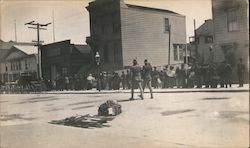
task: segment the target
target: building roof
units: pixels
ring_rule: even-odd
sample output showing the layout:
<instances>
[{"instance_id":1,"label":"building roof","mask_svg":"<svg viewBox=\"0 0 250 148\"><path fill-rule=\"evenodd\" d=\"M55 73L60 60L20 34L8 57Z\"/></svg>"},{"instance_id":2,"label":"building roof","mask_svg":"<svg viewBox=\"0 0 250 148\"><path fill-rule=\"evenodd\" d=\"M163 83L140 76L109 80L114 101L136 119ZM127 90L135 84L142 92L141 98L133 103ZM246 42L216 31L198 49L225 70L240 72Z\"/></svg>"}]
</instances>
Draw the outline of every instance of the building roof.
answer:
<instances>
[{"instance_id":1,"label":"building roof","mask_svg":"<svg viewBox=\"0 0 250 148\"><path fill-rule=\"evenodd\" d=\"M77 50L82 53L90 53L91 49L92 48L88 45L74 45Z\"/></svg>"},{"instance_id":2,"label":"building roof","mask_svg":"<svg viewBox=\"0 0 250 148\"><path fill-rule=\"evenodd\" d=\"M205 21L196 31L197 35L200 36L212 36L213 34L213 20L211 19L207 19L209 20L205 20Z\"/></svg>"},{"instance_id":3,"label":"building roof","mask_svg":"<svg viewBox=\"0 0 250 148\"><path fill-rule=\"evenodd\" d=\"M59 44L65 43L70 44L70 40L61 40L63 41L52 42L54 43L43 44L42 46L46 47L47 46L57 46Z\"/></svg>"},{"instance_id":4,"label":"building roof","mask_svg":"<svg viewBox=\"0 0 250 148\"><path fill-rule=\"evenodd\" d=\"M3 59L10 49L0 49L0 61Z\"/></svg>"},{"instance_id":5,"label":"building roof","mask_svg":"<svg viewBox=\"0 0 250 148\"><path fill-rule=\"evenodd\" d=\"M130 8L133 8L143 10L148 10L162 12L166 13L170 13L179 15L181 15L177 13L169 10L156 8L141 6L129 4L125 4Z\"/></svg>"},{"instance_id":6,"label":"building roof","mask_svg":"<svg viewBox=\"0 0 250 148\"><path fill-rule=\"evenodd\" d=\"M27 55L36 54L38 53L38 51L37 47L33 46L22 46L14 45L14 47L27 54Z\"/></svg>"},{"instance_id":7,"label":"building roof","mask_svg":"<svg viewBox=\"0 0 250 148\"><path fill-rule=\"evenodd\" d=\"M14 44L14 42L13 41L7 42L3 42L5 41L0 40L0 49L10 49Z\"/></svg>"}]
</instances>

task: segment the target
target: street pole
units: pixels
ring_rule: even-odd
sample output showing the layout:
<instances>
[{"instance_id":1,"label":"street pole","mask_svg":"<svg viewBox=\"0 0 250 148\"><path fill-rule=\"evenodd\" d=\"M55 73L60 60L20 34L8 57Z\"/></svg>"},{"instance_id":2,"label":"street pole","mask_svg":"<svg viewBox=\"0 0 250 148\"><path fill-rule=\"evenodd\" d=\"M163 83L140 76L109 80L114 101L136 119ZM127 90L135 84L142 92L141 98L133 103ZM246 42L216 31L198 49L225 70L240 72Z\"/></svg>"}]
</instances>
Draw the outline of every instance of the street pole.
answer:
<instances>
[{"instance_id":1,"label":"street pole","mask_svg":"<svg viewBox=\"0 0 250 148\"><path fill-rule=\"evenodd\" d=\"M17 35L16 24L16 20L14 20L14 24L15 34L15 42L17 42Z\"/></svg>"},{"instance_id":2,"label":"street pole","mask_svg":"<svg viewBox=\"0 0 250 148\"><path fill-rule=\"evenodd\" d=\"M52 17L53 21L53 42L55 42L55 29L54 16L54 10L52 11L52 15L53 19Z\"/></svg>"},{"instance_id":3,"label":"street pole","mask_svg":"<svg viewBox=\"0 0 250 148\"><path fill-rule=\"evenodd\" d=\"M101 90L101 82L100 77L101 79L100 74L101 72L100 67L101 69L100 65L100 61L101 63L99 52L96 52L95 58L97 66L98 71L97 69L98 73L98 85L97 83L98 87L97 85L98 88L97 88L100 93Z\"/></svg>"},{"instance_id":4,"label":"street pole","mask_svg":"<svg viewBox=\"0 0 250 148\"><path fill-rule=\"evenodd\" d=\"M38 76L40 79L40 81L42 77L41 68L41 56L40 41L40 27L38 22L37 24L37 41L38 45L37 43L38 53Z\"/></svg>"},{"instance_id":5,"label":"street pole","mask_svg":"<svg viewBox=\"0 0 250 148\"><path fill-rule=\"evenodd\" d=\"M196 23L194 18L194 31L195 45L195 57L198 62L198 50L197 41L198 41L197 37L196 28Z\"/></svg>"},{"instance_id":6,"label":"street pole","mask_svg":"<svg viewBox=\"0 0 250 148\"><path fill-rule=\"evenodd\" d=\"M185 62L186 60L185 64L189 63L188 62L188 57L187 54L188 56L187 49L188 47L186 42L185 49Z\"/></svg>"},{"instance_id":7,"label":"street pole","mask_svg":"<svg viewBox=\"0 0 250 148\"><path fill-rule=\"evenodd\" d=\"M41 62L41 47L40 34L40 30L46 30L46 28L42 28L42 27L46 27L52 23L43 24L37 23L33 23L36 21L32 21L24 24L26 25L30 25L35 27L27 27L31 29L36 29L37 31L37 42L36 40L37 44L36 45L38 49L38 53L37 66L37 78L41 80L42 79L42 75Z\"/></svg>"},{"instance_id":8,"label":"street pole","mask_svg":"<svg viewBox=\"0 0 250 148\"><path fill-rule=\"evenodd\" d=\"M101 78L100 80L101 77L100 76L101 72L100 67L100 63L98 66L98 82L99 80L98 85L98 89L100 93L101 90Z\"/></svg>"},{"instance_id":9,"label":"street pole","mask_svg":"<svg viewBox=\"0 0 250 148\"><path fill-rule=\"evenodd\" d=\"M171 49L170 51L171 45L171 25L169 25L169 45L168 58L168 65L170 65L170 57Z\"/></svg>"}]
</instances>

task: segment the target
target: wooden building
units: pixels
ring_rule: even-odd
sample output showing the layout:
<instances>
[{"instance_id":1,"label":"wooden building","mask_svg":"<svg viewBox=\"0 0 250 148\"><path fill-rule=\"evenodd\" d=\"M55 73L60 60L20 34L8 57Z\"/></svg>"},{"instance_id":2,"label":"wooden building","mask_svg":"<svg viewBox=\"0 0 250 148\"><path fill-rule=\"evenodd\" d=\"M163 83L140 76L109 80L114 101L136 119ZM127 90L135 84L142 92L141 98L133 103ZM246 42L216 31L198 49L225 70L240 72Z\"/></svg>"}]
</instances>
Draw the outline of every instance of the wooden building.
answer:
<instances>
[{"instance_id":1,"label":"wooden building","mask_svg":"<svg viewBox=\"0 0 250 148\"><path fill-rule=\"evenodd\" d=\"M90 67L92 63L91 52L91 48L87 45L81 45L71 44L69 39L64 41L44 45L41 47L42 73L43 78L49 80L55 80L57 76L74 76L74 75L79 73L80 70L83 71Z\"/></svg>"},{"instance_id":2,"label":"wooden building","mask_svg":"<svg viewBox=\"0 0 250 148\"><path fill-rule=\"evenodd\" d=\"M169 30L171 25L170 50L170 64L183 63L184 50L186 42L186 27L185 16L184 16L172 11L154 8L125 4L123 0L96 0L88 4L90 5L86 7L89 12L90 20L90 37L87 37L86 42L90 45L94 52L99 51L101 56L101 60L103 69L109 69L114 70L121 69L132 64L132 59L138 59L139 64L143 64L144 59L148 59L152 65L157 66L168 65L169 45Z\"/></svg>"},{"instance_id":3,"label":"wooden building","mask_svg":"<svg viewBox=\"0 0 250 148\"><path fill-rule=\"evenodd\" d=\"M201 26L196 29L196 39L195 41L194 37L190 37L190 42L189 46L191 51L191 55L193 58L194 56L197 61L198 62L202 64L209 64L213 62L213 60L214 52L210 50L213 45L213 32L214 34L213 27L213 20L211 19L208 20L205 20L205 21Z\"/></svg>"},{"instance_id":4,"label":"wooden building","mask_svg":"<svg viewBox=\"0 0 250 148\"><path fill-rule=\"evenodd\" d=\"M248 0L212 0L212 6L214 34L214 44L213 48L215 57L214 58L215 62L227 61L233 66L234 70L234 75L236 75L236 66L238 62L239 58L242 58L244 63L248 69L249 65L249 4ZM248 72L247 76L250 74ZM245 79L248 80L248 78Z\"/></svg>"},{"instance_id":5,"label":"wooden building","mask_svg":"<svg viewBox=\"0 0 250 148\"><path fill-rule=\"evenodd\" d=\"M27 46L21 45L23 46L13 45L5 54L5 55L1 57L0 64L0 76L1 82L5 83L8 82L13 82L18 81L21 75L29 75L33 78L31 79L36 79L37 73L37 48L33 46Z\"/></svg>"}]
</instances>

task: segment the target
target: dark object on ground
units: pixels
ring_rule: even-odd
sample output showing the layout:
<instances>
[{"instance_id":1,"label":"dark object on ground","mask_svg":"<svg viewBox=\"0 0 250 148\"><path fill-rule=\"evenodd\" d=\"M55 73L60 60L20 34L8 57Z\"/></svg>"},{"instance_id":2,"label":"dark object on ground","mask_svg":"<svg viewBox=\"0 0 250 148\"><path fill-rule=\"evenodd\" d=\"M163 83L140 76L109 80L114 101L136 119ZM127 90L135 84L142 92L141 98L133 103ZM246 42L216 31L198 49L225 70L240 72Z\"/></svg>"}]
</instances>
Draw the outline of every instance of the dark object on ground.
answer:
<instances>
[{"instance_id":1,"label":"dark object on ground","mask_svg":"<svg viewBox=\"0 0 250 148\"><path fill-rule=\"evenodd\" d=\"M105 103L101 104L98 110L98 115L101 116L115 116L121 113L122 112L121 105L117 103L118 102L111 100L106 101Z\"/></svg>"},{"instance_id":2,"label":"dark object on ground","mask_svg":"<svg viewBox=\"0 0 250 148\"><path fill-rule=\"evenodd\" d=\"M114 119L114 117L110 117L98 116L97 115L91 116L88 114L87 115L79 116L74 116L70 117L60 120L53 120L50 122L48 123L55 124L63 125L67 126L71 126L85 128L95 127L96 128L108 127L108 125L103 125L106 123Z\"/></svg>"}]
</instances>

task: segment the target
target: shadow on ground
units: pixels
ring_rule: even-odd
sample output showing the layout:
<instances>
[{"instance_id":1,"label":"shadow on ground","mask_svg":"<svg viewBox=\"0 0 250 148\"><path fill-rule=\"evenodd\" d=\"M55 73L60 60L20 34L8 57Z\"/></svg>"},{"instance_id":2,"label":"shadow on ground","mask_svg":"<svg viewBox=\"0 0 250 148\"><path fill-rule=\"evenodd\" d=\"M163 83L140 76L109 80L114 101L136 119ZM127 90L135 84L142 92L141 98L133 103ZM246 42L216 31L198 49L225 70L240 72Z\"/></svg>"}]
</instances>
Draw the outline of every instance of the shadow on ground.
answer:
<instances>
[{"instance_id":1,"label":"shadow on ground","mask_svg":"<svg viewBox=\"0 0 250 148\"><path fill-rule=\"evenodd\" d=\"M27 99L24 101L16 103L14 104L19 104L34 103L45 102L50 101L59 100L63 98L58 98L51 96L48 97L36 97Z\"/></svg>"},{"instance_id":2,"label":"shadow on ground","mask_svg":"<svg viewBox=\"0 0 250 148\"><path fill-rule=\"evenodd\" d=\"M22 114L10 114L8 115L0 115L0 121L4 121L17 120L23 120L30 121L36 119L36 118L23 117L25 116Z\"/></svg>"},{"instance_id":3,"label":"shadow on ground","mask_svg":"<svg viewBox=\"0 0 250 148\"><path fill-rule=\"evenodd\" d=\"M218 97L216 98L204 98L201 100L220 100L229 99L231 98L225 97Z\"/></svg>"},{"instance_id":4,"label":"shadow on ground","mask_svg":"<svg viewBox=\"0 0 250 148\"><path fill-rule=\"evenodd\" d=\"M169 111L165 111L161 113L163 115L161 116L166 116L178 114L182 113L191 112L195 110L193 109L186 109L184 110L177 110Z\"/></svg>"}]
</instances>

